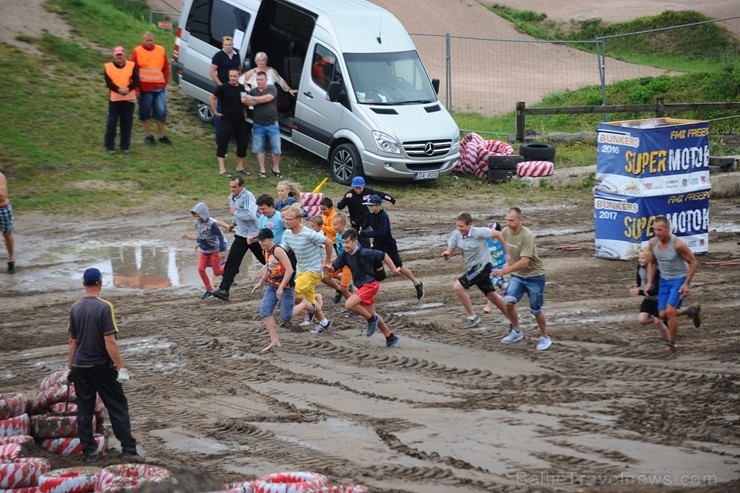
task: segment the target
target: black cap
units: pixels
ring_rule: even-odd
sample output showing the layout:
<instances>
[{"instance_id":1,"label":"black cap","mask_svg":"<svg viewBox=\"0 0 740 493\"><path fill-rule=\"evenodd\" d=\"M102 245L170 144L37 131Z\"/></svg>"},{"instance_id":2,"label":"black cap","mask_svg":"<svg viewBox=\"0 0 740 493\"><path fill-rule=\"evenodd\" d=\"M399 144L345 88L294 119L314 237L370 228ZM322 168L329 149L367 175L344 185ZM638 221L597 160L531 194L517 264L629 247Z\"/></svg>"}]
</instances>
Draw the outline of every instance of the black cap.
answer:
<instances>
[{"instance_id":1,"label":"black cap","mask_svg":"<svg viewBox=\"0 0 740 493\"><path fill-rule=\"evenodd\" d=\"M259 240L263 240L269 238L271 239L275 237L271 229L267 228L261 228L257 236L258 241Z\"/></svg>"}]
</instances>

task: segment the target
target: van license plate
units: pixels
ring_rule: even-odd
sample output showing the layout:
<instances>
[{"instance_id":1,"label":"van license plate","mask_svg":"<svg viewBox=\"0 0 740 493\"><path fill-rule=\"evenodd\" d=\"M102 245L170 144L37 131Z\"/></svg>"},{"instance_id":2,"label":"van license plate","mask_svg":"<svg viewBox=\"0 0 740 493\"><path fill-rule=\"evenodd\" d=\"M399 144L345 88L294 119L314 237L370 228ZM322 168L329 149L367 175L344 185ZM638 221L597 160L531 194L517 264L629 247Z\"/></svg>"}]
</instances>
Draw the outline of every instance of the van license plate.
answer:
<instances>
[{"instance_id":1,"label":"van license plate","mask_svg":"<svg viewBox=\"0 0 740 493\"><path fill-rule=\"evenodd\" d=\"M416 172L414 176L415 181L416 180L435 179L439 177L439 171L425 171L421 172Z\"/></svg>"}]
</instances>

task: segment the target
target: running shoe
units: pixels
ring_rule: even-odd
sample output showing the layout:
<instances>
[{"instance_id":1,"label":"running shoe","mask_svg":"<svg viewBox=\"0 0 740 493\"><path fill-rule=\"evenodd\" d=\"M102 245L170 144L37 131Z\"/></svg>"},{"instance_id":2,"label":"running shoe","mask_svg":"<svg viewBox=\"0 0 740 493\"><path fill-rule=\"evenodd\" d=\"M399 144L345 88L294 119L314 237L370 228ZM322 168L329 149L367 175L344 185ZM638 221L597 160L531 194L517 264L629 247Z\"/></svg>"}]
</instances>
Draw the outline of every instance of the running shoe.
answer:
<instances>
[{"instance_id":1,"label":"running shoe","mask_svg":"<svg viewBox=\"0 0 740 493\"><path fill-rule=\"evenodd\" d=\"M520 330L518 331L512 329L509 332L506 336L501 339L501 342L505 344L510 344L519 341L523 339L523 334Z\"/></svg>"}]
</instances>

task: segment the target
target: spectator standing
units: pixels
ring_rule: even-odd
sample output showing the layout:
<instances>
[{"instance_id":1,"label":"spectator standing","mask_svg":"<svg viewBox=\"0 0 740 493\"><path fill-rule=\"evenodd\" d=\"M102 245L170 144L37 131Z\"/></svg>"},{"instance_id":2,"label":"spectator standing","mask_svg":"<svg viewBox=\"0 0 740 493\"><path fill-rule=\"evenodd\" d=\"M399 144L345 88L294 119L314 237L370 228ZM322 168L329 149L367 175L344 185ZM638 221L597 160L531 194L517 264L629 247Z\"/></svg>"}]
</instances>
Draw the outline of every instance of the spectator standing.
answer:
<instances>
[{"instance_id":1,"label":"spectator standing","mask_svg":"<svg viewBox=\"0 0 740 493\"><path fill-rule=\"evenodd\" d=\"M280 170L281 140L277 108L277 90L275 86L267 84L267 74L261 71L256 73L256 86L249 91L246 103L254 106L252 137L252 150L257 157L260 178L266 177L265 164L265 143L268 139L272 156L272 174L278 178L283 176Z\"/></svg>"},{"instance_id":2,"label":"spectator standing","mask_svg":"<svg viewBox=\"0 0 740 493\"><path fill-rule=\"evenodd\" d=\"M351 227L359 231L368 213L368 208L364 205L369 196L376 195L382 199L391 202L395 207L397 204L397 200L389 194L366 187L365 179L361 176L357 176L352 179L351 184L352 188L346 192L342 199L336 205L337 210L342 210L347 206ZM366 248L370 246L369 240L361 235L360 238L361 245Z\"/></svg>"},{"instance_id":3,"label":"spectator standing","mask_svg":"<svg viewBox=\"0 0 740 493\"><path fill-rule=\"evenodd\" d=\"M390 224L390 220L386 212L381 208L382 198L378 195L370 195L363 203L369 211L360 227L359 233L360 237L372 238L373 242L372 248L388 254L398 268L400 273L409 279L413 284L416 292L416 296L418 300L422 299L424 295L423 283L417 279L409 268L404 266L399 254L396 241L393 237Z\"/></svg>"},{"instance_id":4,"label":"spectator standing","mask_svg":"<svg viewBox=\"0 0 740 493\"><path fill-rule=\"evenodd\" d=\"M64 379L73 382L75 386L77 410L78 436L82 445L85 461L91 462L101 458L93 433L93 420L95 407L96 395L99 395L108 412L114 434L121 444L122 450L121 459L130 462L142 462L143 458L137 453L137 442L132 435L128 404L122 385L128 381L130 376L119 351L117 340L118 328L115 320L113 304L99 297L102 287L102 274L97 268L89 268L82 274L86 295L72 306L69 317L69 328L68 361Z\"/></svg>"},{"instance_id":5,"label":"spectator standing","mask_svg":"<svg viewBox=\"0 0 740 493\"><path fill-rule=\"evenodd\" d=\"M501 232L484 227L476 227L472 225L472 217L469 213L465 212L458 215L456 219L456 228L449 237L447 249L441 254L444 259L448 260L456 248L460 249L468 271L453 283L453 288L462 303L467 315L466 328L472 328L480 324L480 317L476 315L468 291L471 287L476 286L488 300L495 304L508 319L503 299L496 293L491 278L492 262L487 240L492 239L501 242L505 251L507 247Z\"/></svg>"},{"instance_id":6,"label":"spectator standing","mask_svg":"<svg viewBox=\"0 0 740 493\"><path fill-rule=\"evenodd\" d=\"M237 158L236 172L245 175L249 175L245 168L245 159L248 140L247 136L248 128L245 118L245 109L243 102L246 96L246 90L243 85L238 83L238 70L231 69L228 74L228 83L219 85L210 97L210 106L216 117L223 124L219 136L217 150L217 157L220 175L226 177L232 176L225 169L225 157L231 135L235 135L237 148L236 152ZM221 111L217 111L220 104Z\"/></svg>"},{"instance_id":7,"label":"spectator standing","mask_svg":"<svg viewBox=\"0 0 740 493\"><path fill-rule=\"evenodd\" d=\"M140 83L138 70L134 61L127 61L125 57L125 49L121 46L116 46L113 51L113 61L104 64L104 74L106 86L109 90L109 97L106 130L104 138L106 150L110 154L115 154L115 141L117 128L120 122L121 133L120 138L120 150L125 154L130 153L130 147L133 124L133 118L137 96L136 89Z\"/></svg>"},{"instance_id":8,"label":"spectator standing","mask_svg":"<svg viewBox=\"0 0 740 493\"><path fill-rule=\"evenodd\" d=\"M145 142L150 145L155 145L155 140L152 133L151 122L152 116L157 124L160 144L172 145L171 141L166 135L167 104L166 93L166 87L169 81L170 72L166 52L163 46L155 44L152 33L147 31L142 36L140 45L134 48L131 59L138 67L140 79L139 118L143 123L145 135Z\"/></svg>"},{"instance_id":9,"label":"spectator standing","mask_svg":"<svg viewBox=\"0 0 740 493\"><path fill-rule=\"evenodd\" d=\"M15 274L14 243L13 233L14 229L13 209L9 200L7 180L4 174L0 171L0 231L2 231L7 252L7 274Z\"/></svg>"},{"instance_id":10,"label":"spectator standing","mask_svg":"<svg viewBox=\"0 0 740 493\"><path fill-rule=\"evenodd\" d=\"M493 270L491 276L500 277L511 274L504 298L506 312L510 321L510 332L501 340L506 345L523 339L523 334L519 328L519 319L515 305L523 298L524 294L528 295L530 306L530 312L536 319L540 332L540 336L536 349L541 351L549 348L552 342L547 332L546 321L541 309L544 302L545 272L542 262L538 255L534 234L527 228L523 226L523 220L521 210L517 207L511 207L506 215L507 227L502 231L509 253L509 264L500 269Z\"/></svg>"},{"instance_id":11,"label":"spectator standing","mask_svg":"<svg viewBox=\"0 0 740 493\"><path fill-rule=\"evenodd\" d=\"M224 268L223 277L219 289L212 292L213 296L224 301L229 301L229 292L235 277L239 272L241 263L247 251L251 250L255 258L264 266L265 260L261 248L256 238L257 233L259 232L256 200L253 194L246 189L243 177L236 175L230 181L231 193L229 199L231 211L233 215L232 223L229 227L229 231L236 231Z\"/></svg>"},{"instance_id":12,"label":"spectator standing","mask_svg":"<svg viewBox=\"0 0 740 493\"><path fill-rule=\"evenodd\" d=\"M222 39L222 50L218 51L213 57L211 62L210 73L211 78L216 85L218 87L229 82L229 70L236 69L240 77L242 74L240 57L238 51L233 47L233 36L224 36ZM222 124L221 120L217 118L214 120L215 136L216 141L218 144ZM217 112L222 113L221 99L217 100Z\"/></svg>"}]
</instances>

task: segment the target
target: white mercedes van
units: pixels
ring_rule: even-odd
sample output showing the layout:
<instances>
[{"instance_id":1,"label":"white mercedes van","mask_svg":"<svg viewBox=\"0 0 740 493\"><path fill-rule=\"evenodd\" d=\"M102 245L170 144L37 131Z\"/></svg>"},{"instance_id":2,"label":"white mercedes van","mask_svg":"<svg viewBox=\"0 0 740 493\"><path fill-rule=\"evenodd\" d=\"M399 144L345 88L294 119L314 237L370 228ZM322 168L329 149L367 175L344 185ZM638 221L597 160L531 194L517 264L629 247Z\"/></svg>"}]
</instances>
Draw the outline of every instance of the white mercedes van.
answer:
<instances>
[{"instance_id":1,"label":"white mercedes van","mask_svg":"<svg viewBox=\"0 0 740 493\"><path fill-rule=\"evenodd\" d=\"M212 57L220 49L223 36L231 35L246 67L256 52L267 52L270 66L276 69L298 93L294 98L278 87L278 106L282 138L329 161L334 181L349 185L353 176L366 176L383 180L429 180L452 172L459 159L459 128L437 97L438 81L431 82L411 39L399 21L386 10L363 0L185 0L177 33L172 66L173 79L187 94L197 99L200 118L206 120L211 117L207 102L215 86L208 75Z\"/></svg>"}]
</instances>

